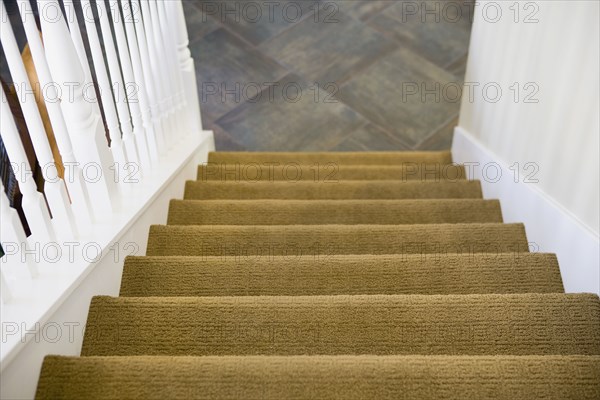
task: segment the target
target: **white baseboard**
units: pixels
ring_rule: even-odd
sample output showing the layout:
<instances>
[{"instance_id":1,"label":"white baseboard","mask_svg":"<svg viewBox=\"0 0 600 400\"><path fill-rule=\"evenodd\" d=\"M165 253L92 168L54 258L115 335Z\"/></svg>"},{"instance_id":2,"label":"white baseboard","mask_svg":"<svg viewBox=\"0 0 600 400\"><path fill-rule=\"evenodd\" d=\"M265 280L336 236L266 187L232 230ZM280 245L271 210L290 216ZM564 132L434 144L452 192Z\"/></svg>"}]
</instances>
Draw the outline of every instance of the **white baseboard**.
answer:
<instances>
[{"instance_id":1,"label":"white baseboard","mask_svg":"<svg viewBox=\"0 0 600 400\"><path fill-rule=\"evenodd\" d=\"M514 171L509 169L509 164L488 149L472 135L458 126L454 132L452 151L455 162L460 164L467 163L479 163L472 168L468 168L468 179L481 179L484 197L501 200L502 211L505 222L521 222L525 224L528 240L538 252L556 253L559 261L565 291L570 293L583 292L600 294L600 244L598 234L592 231L567 210L532 183L514 182ZM489 170L488 179L483 179L482 172L485 165L494 165ZM495 169L501 170L501 178L495 183Z\"/></svg>"}]
</instances>

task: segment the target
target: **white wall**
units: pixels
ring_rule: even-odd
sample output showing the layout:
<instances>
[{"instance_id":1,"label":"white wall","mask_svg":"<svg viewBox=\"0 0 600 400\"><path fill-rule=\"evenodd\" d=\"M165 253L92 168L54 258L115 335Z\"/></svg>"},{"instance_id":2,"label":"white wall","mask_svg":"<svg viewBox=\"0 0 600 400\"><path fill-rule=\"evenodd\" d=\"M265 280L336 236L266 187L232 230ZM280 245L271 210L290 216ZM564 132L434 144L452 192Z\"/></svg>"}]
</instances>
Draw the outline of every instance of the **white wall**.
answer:
<instances>
[{"instance_id":1,"label":"white wall","mask_svg":"<svg viewBox=\"0 0 600 400\"><path fill-rule=\"evenodd\" d=\"M513 1L481 1L476 8L467 70L465 81L480 83L479 89L488 82L498 82L504 94L496 104L485 100L480 90L476 90L472 101L465 93L462 102L459 126L475 137L485 146L510 164L532 162L539 164L538 183L532 183L563 206L595 233L599 232L600 177L599 155L600 65L599 1L559 1L520 2L520 22L514 23ZM533 87L524 92L523 87L528 81L538 85L539 91L534 97L540 101L536 103L524 103L525 92L530 93ZM523 23L525 16L535 11L535 7L524 8L526 3L535 4L540 10L535 13L538 23ZM483 16L486 12L489 20L493 20L496 4L502 8L502 16L497 23L488 22ZM515 103L510 86L518 82L522 92L519 101ZM494 97L493 89L489 88L489 96Z\"/></svg>"},{"instance_id":2,"label":"white wall","mask_svg":"<svg viewBox=\"0 0 600 400\"><path fill-rule=\"evenodd\" d=\"M495 182L495 169L476 171L470 176L483 179L485 197L501 198L505 220L525 222L530 242L535 242L539 250L558 254L566 290L600 292L600 281L598 244L600 189L599 163L600 111L600 60L599 1L554 1L527 2L499 1L479 1L475 9L468 65L465 79L474 89L472 94L464 89L459 124L456 131L453 152L457 162L493 162L501 165L502 181ZM517 178L510 167L519 163L520 173ZM532 171L535 182L525 180ZM502 96L495 96L498 87L502 90ZM515 82L520 89L515 99ZM526 163L533 163L525 170Z\"/></svg>"}]
</instances>

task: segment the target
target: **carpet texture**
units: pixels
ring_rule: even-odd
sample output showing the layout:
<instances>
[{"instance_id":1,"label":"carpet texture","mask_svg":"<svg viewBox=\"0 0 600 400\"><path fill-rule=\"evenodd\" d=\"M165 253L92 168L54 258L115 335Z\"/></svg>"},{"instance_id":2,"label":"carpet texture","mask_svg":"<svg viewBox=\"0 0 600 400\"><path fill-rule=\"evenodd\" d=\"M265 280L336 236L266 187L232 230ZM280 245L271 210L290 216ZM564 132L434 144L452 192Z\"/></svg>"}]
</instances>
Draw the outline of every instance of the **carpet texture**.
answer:
<instances>
[{"instance_id":1,"label":"carpet texture","mask_svg":"<svg viewBox=\"0 0 600 400\"><path fill-rule=\"evenodd\" d=\"M188 296L282 296L358 294L461 294L506 293L561 293L563 289L558 263L554 254L517 253L491 255L481 254L459 255L452 254L360 256L352 255L348 256L338 255L314 259L282 257L234 259L215 257L128 257L125 261L119 296L135 297L158 296L165 297Z\"/></svg>"},{"instance_id":2,"label":"carpet texture","mask_svg":"<svg viewBox=\"0 0 600 400\"><path fill-rule=\"evenodd\" d=\"M278 255L285 255L289 257L340 254L457 253L465 254L476 253L490 253L495 254L528 251L528 244L523 224L432 224L410 225L278 225L274 226L264 225L247 226L205 225L182 226L176 225L151 225L148 242L147 255L158 256L237 256L254 255L267 257Z\"/></svg>"},{"instance_id":3,"label":"carpet texture","mask_svg":"<svg viewBox=\"0 0 600 400\"><path fill-rule=\"evenodd\" d=\"M186 182L184 198L201 200L240 199L250 200L267 199L332 200L388 199L452 199L467 198L478 199L483 198L480 181L469 181L465 180L453 182L403 181L396 180L364 181L352 181L348 180L335 182L313 182L271 181L264 182L206 181L190 181Z\"/></svg>"},{"instance_id":4,"label":"carpet texture","mask_svg":"<svg viewBox=\"0 0 600 400\"><path fill-rule=\"evenodd\" d=\"M484 295L385 295L210 297L94 297L91 304L81 354L85 356L134 355L319 355L368 354L479 355L600 355L600 302L597 296L585 294L488 294Z\"/></svg>"},{"instance_id":5,"label":"carpet texture","mask_svg":"<svg viewBox=\"0 0 600 400\"><path fill-rule=\"evenodd\" d=\"M170 201L167 224L150 226L146 255L125 258L119 297L97 296L92 298L80 357L46 356L37 389L37 399L422 399L600 399L600 300L596 294L565 294L556 255L536 253L537 243L528 241L523 224L504 223L499 201L483 199L481 182L466 180L464 167L454 165L448 152L315 153L209 153L208 163L198 167L198 180L186 182L184 200Z\"/></svg>"},{"instance_id":6,"label":"carpet texture","mask_svg":"<svg viewBox=\"0 0 600 400\"><path fill-rule=\"evenodd\" d=\"M412 180L423 181L454 181L466 178L465 170L463 166L448 164L422 164L413 163L396 166L342 165L333 163L314 165L287 164L281 165L262 165L254 163L248 163L219 164L211 163L210 164L198 166L197 180L202 182L209 181L245 181L249 182L270 181L277 181L296 182L300 181L334 183L344 180L391 180L408 181Z\"/></svg>"},{"instance_id":7,"label":"carpet texture","mask_svg":"<svg viewBox=\"0 0 600 400\"><path fill-rule=\"evenodd\" d=\"M111 400L120 398L145 400L179 399L259 399L280 400L330 399L345 400L379 399L384 400L411 399L433 400L442 399L480 399L521 400L542 399L565 400L596 399L600 397L600 357L596 356L400 356L296 356L156 357L48 357L45 362L36 398L45 400L90 398Z\"/></svg>"},{"instance_id":8,"label":"carpet texture","mask_svg":"<svg viewBox=\"0 0 600 400\"><path fill-rule=\"evenodd\" d=\"M452 163L451 151L410 152L405 152L292 152L215 152L209 153L208 162L221 164L226 163L239 163L278 164L298 164L303 165L336 163L344 165L377 166L399 165L409 163L441 164L446 165Z\"/></svg>"},{"instance_id":9,"label":"carpet texture","mask_svg":"<svg viewBox=\"0 0 600 400\"><path fill-rule=\"evenodd\" d=\"M387 224L392 225L403 224L484 223L502 223L500 204L497 200L463 199L444 199L441 200L270 200L171 200L169 209L168 225L308 225L331 224Z\"/></svg>"}]
</instances>

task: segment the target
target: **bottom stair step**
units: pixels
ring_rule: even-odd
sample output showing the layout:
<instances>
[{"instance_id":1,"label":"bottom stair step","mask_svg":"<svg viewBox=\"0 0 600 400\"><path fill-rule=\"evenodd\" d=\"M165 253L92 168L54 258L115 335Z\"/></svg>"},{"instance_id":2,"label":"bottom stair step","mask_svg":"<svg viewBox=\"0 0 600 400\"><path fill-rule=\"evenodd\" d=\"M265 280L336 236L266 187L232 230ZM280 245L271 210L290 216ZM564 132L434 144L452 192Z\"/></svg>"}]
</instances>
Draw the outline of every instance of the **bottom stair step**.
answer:
<instances>
[{"instance_id":1,"label":"bottom stair step","mask_svg":"<svg viewBox=\"0 0 600 400\"><path fill-rule=\"evenodd\" d=\"M334 255L322 257L287 257L283 256L267 257L126 257L119 296L141 297L150 296L238 296L283 295L390 294L456 294L564 292L557 260L554 254L516 253L512 254L428 255Z\"/></svg>"},{"instance_id":2,"label":"bottom stair step","mask_svg":"<svg viewBox=\"0 0 600 400\"><path fill-rule=\"evenodd\" d=\"M37 400L76 399L234 399L338 399L343 400L362 399L501 399L505 400L534 399L600 399L600 356L342 356L156 357L70 357L48 356L44 362L36 396Z\"/></svg>"},{"instance_id":3,"label":"bottom stair step","mask_svg":"<svg viewBox=\"0 0 600 400\"><path fill-rule=\"evenodd\" d=\"M600 355L600 302L596 294L505 294L501 295L399 295L208 297L162 297L128 298L94 297L91 304L81 354L85 356L134 355L332 355L352 354L509 355Z\"/></svg>"}]
</instances>

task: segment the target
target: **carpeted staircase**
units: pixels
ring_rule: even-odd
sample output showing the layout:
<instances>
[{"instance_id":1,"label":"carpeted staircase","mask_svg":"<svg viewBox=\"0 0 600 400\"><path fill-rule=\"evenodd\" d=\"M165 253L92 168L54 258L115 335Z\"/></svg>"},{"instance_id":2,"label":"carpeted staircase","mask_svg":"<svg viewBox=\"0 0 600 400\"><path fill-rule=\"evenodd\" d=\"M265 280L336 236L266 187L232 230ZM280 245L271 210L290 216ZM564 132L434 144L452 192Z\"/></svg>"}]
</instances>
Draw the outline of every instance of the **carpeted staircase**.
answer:
<instances>
[{"instance_id":1,"label":"carpeted staircase","mask_svg":"<svg viewBox=\"0 0 600 400\"><path fill-rule=\"evenodd\" d=\"M466 181L463 167L453 166L450 152L362 153L210 153L208 165L199 167L198 180L186 184L184 200L171 201L167 226L151 226L146 256L126 258L119 298L95 297L91 303L81 357L47 356L44 362L36 396L40 399L519 399L600 399L600 301L595 294L564 294L557 258L551 254L530 253L523 225L503 223L499 201L483 200L479 181Z\"/></svg>"}]
</instances>

